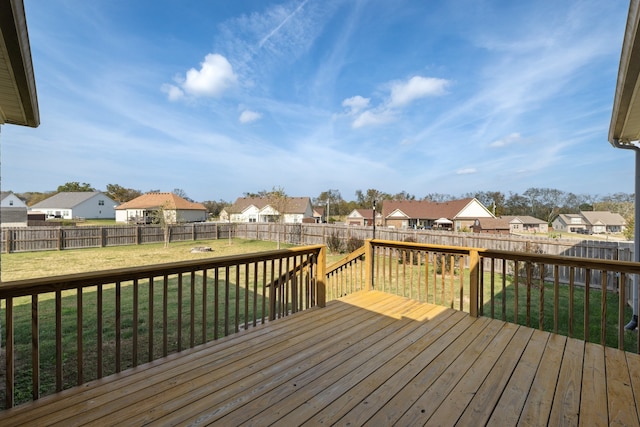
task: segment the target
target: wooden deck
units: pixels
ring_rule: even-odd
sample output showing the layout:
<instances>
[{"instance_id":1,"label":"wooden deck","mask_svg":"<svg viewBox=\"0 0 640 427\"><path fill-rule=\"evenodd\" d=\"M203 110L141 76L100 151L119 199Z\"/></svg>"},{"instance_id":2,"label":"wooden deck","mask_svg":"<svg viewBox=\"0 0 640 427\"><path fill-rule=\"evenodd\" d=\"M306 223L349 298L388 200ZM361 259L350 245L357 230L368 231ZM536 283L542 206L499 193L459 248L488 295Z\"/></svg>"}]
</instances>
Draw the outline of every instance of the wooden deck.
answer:
<instances>
[{"instance_id":1,"label":"wooden deck","mask_svg":"<svg viewBox=\"0 0 640 427\"><path fill-rule=\"evenodd\" d=\"M328 304L326 308L305 311L200 347L190 350L0 413L0 425L202 425L333 425L463 425L639 425L640 356L487 318L472 318L464 313L374 291L359 293Z\"/></svg>"}]
</instances>

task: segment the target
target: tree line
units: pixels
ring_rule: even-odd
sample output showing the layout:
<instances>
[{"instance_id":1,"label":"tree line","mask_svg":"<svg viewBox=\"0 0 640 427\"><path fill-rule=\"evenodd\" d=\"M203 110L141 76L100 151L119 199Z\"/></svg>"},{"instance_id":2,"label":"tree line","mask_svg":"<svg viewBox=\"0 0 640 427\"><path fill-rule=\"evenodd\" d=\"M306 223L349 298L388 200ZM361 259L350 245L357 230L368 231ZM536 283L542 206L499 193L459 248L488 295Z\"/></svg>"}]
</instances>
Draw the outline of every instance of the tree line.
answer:
<instances>
[{"instance_id":1,"label":"tree line","mask_svg":"<svg viewBox=\"0 0 640 427\"><path fill-rule=\"evenodd\" d=\"M345 200L338 189L330 189L322 192L316 197L312 197L312 204L316 207L323 207L328 217L333 218L347 215L355 209L372 209L375 200L377 211L381 212L384 202L390 200L425 200L435 202L444 202L464 198L475 198L497 216L514 215L526 215L535 217L551 223L558 214L567 213L577 213L581 211L608 211L619 213L629 222L633 221L635 195L621 192L605 195L577 194L556 189L532 187L521 193L494 191L481 191L455 195L443 193L428 193L421 197L417 197L404 191L392 194L375 189L356 190L352 200ZM59 192L78 191L98 191L88 183L69 182L57 187L56 191L16 193L29 207ZM140 190L124 187L117 184L108 184L103 192L116 202L123 203L145 194ZM218 216L224 207L230 206L233 202L220 199L201 201L212 217ZM244 192L243 197L253 197L272 198L275 190L263 190L256 192ZM194 202L183 189L175 188L172 193ZM288 197L283 188L279 187L277 192L280 198ZM159 192L154 189L146 192Z\"/></svg>"}]
</instances>

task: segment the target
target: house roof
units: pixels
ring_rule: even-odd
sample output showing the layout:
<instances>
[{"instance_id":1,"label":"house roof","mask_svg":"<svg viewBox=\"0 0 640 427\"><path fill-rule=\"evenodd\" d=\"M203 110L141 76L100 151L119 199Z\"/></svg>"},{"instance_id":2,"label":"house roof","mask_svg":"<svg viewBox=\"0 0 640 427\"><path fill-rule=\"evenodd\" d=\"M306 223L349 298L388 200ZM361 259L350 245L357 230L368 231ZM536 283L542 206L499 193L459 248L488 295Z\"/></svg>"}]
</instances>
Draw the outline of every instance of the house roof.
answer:
<instances>
[{"instance_id":1,"label":"house roof","mask_svg":"<svg viewBox=\"0 0 640 427\"><path fill-rule=\"evenodd\" d=\"M3 200L13 194L12 192L8 191L3 191L1 192L0 193L0 200Z\"/></svg>"},{"instance_id":2,"label":"house roof","mask_svg":"<svg viewBox=\"0 0 640 427\"><path fill-rule=\"evenodd\" d=\"M582 211L581 214L590 225L595 225L599 223L604 225L613 226L621 226L626 224L626 222L620 214L607 211Z\"/></svg>"},{"instance_id":3,"label":"house roof","mask_svg":"<svg viewBox=\"0 0 640 427\"><path fill-rule=\"evenodd\" d=\"M206 207L203 204L189 201L172 193L158 192L150 192L117 206L115 210L140 209L158 209L162 207L166 209L175 210L202 210L206 211Z\"/></svg>"},{"instance_id":4,"label":"house roof","mask_svg":"<svg viewBox=\"0 0 640 427\"><path fill-rule=\"evenodd\" d=\"M556 220L560 220L562 222L566 225L584 225L586 224L585 220L583 216L579 214L559 214ZM580 222L579 223L571 222L573 221L571 220L576 218L580 220Z\"/></svg>"},{"instance_id":5,"label":"house roof","mask_svg":"<svg viewBox=\"0 0 640 427\"><path fill-rule=\"evenodd\" d=\"M268 198L260 197L241 197L236 200L233 205L225 209L229 213L241 213L251 206L254 206L260 210L261 210L270 205L270 201ZM288 197L285 214L301 214L305 213L307 208L310 204L310 197Z\"/></svg>"},{"instance_id":6,"label":"house roof","mask_svg":"<svg viewBox=\"0 0 640 427\"><path fill-rule=\"evenodd\" d=\"M0 124L14 124L33 127L37 127L40 122L35 81L23 0L2 0L0 4Z\"/></svg>"},{"instance_id":7,"label":"house roof","mask_svg":"<svg viewBox=\"0 0 640 427\"><path fill-rule=\"evenodd\" d=\"M354 217L359 217L367 219L372 219L374 210L372 209L354 209L349 215L349 217L353 218ZM380 217L380 213L378 211L375 215L379 218ZM358 214L355 216L351 214L356 213Z\"/></svg>"},{"instance_id":8,"label":"house roof","mask_svg":"<svg viewBox=\"0 0 640 427\"><path fill-rule=\"evenodd\" d=\"M640 140L640 93L638 89L640 73L640 1L632 0L630 3L623 42L618 72L616 88L609 131L609 142L615 146L619 143L624 145L634 141Z\"/></svg>"},{"instance_id":9,"label":"house roof","mask_svg":"<svg viewBox=\"0 0 640 427\"><path fill-rule=\"evenodd\" d=\"M509 223L514 222L520 222L523 224L547 224L547 222L543 220L530 216L502 216L499 218L502 218L508 221Z\"/></svg>"},{"instance_id":10,"label":"house roof","mask_svg":"<svg viewBox=\"0 0 640 427\"><path fill-rule=\"evenodd\" d=\"M453 219L467 206L475 199L466 197L465 199L456 200L445 202L417 201L413 200L407 201L394 201L388 200L383 203L383 217L388 218L391 214L395 214L401 212L408 218L423 219L433 219L444 218Z\"/></svg>"},{"instance_id":11,"label":"house roof","mask_svg":"<svg viewBox=\"0 0 640 427\"><path fill-rule=\"evenodd\" d=\"M106 199L112 200L101 192L61 192L33 205L31 208L36 210L41 209L61 208L70 209L98 195L103 195Z\"/></svg>"},{"instance_id":12,"label":"house roof","mask_svg":"<svg viewBox=\"0 0 640 427\"><path fill-rule=\"evenodd\" d=\"M495 218L487 217L485 218L480 218L476 219L477 223L479 224L482 229L489 230L509 230L510 228L509 221L504 218L505 217L499 218L501 217Z\"/></svg>"}]
</instances>

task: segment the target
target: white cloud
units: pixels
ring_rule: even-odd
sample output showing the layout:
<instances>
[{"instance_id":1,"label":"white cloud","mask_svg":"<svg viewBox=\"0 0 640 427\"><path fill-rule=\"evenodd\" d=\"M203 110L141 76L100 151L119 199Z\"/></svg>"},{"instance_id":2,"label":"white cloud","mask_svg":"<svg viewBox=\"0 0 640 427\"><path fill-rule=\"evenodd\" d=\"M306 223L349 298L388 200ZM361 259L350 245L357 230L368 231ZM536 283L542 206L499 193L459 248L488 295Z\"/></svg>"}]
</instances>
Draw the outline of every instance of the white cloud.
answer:
<instances>
[{"instance_id":1,"label":"white cloud","mask_svg":"<svg viewBox=\"0 0 640 427\"><path fill-rule=\"evenodd\" d=\"M477 169L475 168L464 168L456 171L456 174L459 175L473 174L477 173Z\"/></svg>"},{"instance_id":2,"label":"white cloud","mask_svg":"<svg viewBox=\"0 0 640 427\"><path fill-rule=\"evenodd\" d=\"M350 98L345 99L342 103L342 106L349 108L351 114L354 114L362 110L367 108L369 105L370 99L358 95Z\"/></svg>"},{"instance_id":3,"label":"white cloud","mask_svg":"<svg viewBox=\"0 0 640 427\"><path fill-rule=\"evenodd\" d=\"M446 88L449 84L448 80L438 78L415 76L404 82L397 82L392 84L390 99L388 103L389 107L400 107L408 104L418 99L433 96L440 96L446 94Z\"/></svg>"},{"instance_id":4,"label":"white cloud","mask_svg":"<svg viewBox=\"0 0 640 427\"><path fill-rule=\"evenodd\" d=\"M168 84L164 84L161 88L162 91L168 94L168 97L170 101L175 101L180 99L184 97L184 93L183 90L178 87L174 85Z\"/></svg>"},{"instance_id":5,"label":"white cloud","mask_svg":"<svg viewBox=\"0 0 640 427\"><path fill-rule=\"evenodd\" d=\"M352 124L353 129L371 125L375 125L392 121L397 110L406 106L417 99L434 96L440 96L446 93L446 88L449 84L449 80L429 77L415 76L403 82L396 81L386 85L390 90L389 97L378 105L368 109L370 104L370 98L365 98L361 96L356 96L346 99L342 102L342 106L349 108L349 114L354 115L358 114Z\"/></svg>"},{"instance_id":6,"label":"white cloud","mask_svg":"<svg viewBox=\"0 0 640 427\"><path fill-rule=\"evenodd\" d=\"M501 139L494 141L489 144L490 147L502 147L516 143L522 140L521 134L517 133L512 133L507 136Z\"/></svg>"},{"instance_id":7,"label":"white cloud","mask_svg":"<svg viewBox=\"0 0 640 427\"><path fill-rule=\"evenodd\" d=\"M235 84L238 79L230 63L224 56L217 54L207 54L199 70L192 68L186 72L186 76L177 83L181 86L167 85L164 91L168 93L170 101L182 98L185 93L197 97L219 97L226 90Z\"/></svg>"},{"instance_id":8,"label":"white cloud","mask_svg":"<svg viewBox=\"0 0 640 427\"><path fill-rule=\"evenodd\" d=\"M392 116L389 111L385 111L378 113L370 110L362 113L354 120L352 124L352 128L356 129L361 127L386 123L392 120Z\"/></svg>"},{"instance_id":9,"label":"white cloud","mask_svg":"<svg viewBox=\"0 0 640 427\"><path fill-rule=\"evenodd\" d=\"M249 110L245 110L240 114L239 121L241 123L249 123L258 120L263 117L261 113L260 113Z\"/></svg>"}]
</instances>

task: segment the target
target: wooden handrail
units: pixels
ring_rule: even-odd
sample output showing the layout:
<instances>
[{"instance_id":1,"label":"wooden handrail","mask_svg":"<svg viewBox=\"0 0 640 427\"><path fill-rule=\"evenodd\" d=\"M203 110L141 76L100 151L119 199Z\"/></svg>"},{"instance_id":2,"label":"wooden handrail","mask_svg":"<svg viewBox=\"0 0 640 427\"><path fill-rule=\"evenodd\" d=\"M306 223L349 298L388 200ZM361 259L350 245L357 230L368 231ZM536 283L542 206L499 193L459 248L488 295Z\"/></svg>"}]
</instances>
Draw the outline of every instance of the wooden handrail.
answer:
<instances>
[{"instance_id":1,"label":"wooden handrail","mask_svg":"<svg viewBox=\"0 0 640 427\"><path fill-rule=\"evenodd\" d=\"M5 381L5 408L14 407L16 394L38 398L42 387L52 392L108 375L167 354L198 345L256 324L325 303L324 276L327 250L321 245L127 268L116 269L0 283L0 299L4 304L6 346ZM17 323L31 325L31 339L15 334ZM69 322L75 322L75 344L65 344L64 339L69 339ZM51 306L53 321L41 321L46 306ZM25 369L32 372L29 384L14 382L18 378L24 378ZM86 336L86 321L94 322L95 336ZM16 304L16 298L31 297L31 304ZM175 307L171 323L168 318L169 307ZM31 358L31 363L17 365L16 361ZM45 347L52 349L44 359L41 354ZM54 378L54 384L42 384L45 378ZM76 379L69 384L69 372L74 372ZM52 294L53 301L42 298L42 294ZM276 286L268 286L267 274ZM71 313L65 309L71 304L75 311ZM40 369L48 369L47 375L40 375ZM71 354L77 361L66 360ZM128 296L124 304L125 289Z\"/></svg>"}]
</instances>

